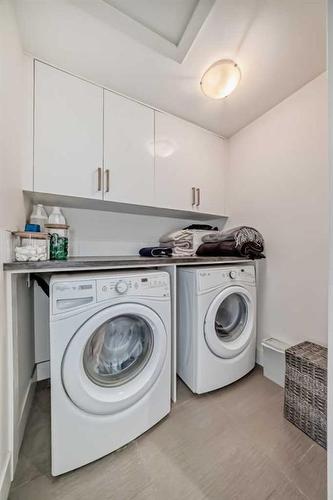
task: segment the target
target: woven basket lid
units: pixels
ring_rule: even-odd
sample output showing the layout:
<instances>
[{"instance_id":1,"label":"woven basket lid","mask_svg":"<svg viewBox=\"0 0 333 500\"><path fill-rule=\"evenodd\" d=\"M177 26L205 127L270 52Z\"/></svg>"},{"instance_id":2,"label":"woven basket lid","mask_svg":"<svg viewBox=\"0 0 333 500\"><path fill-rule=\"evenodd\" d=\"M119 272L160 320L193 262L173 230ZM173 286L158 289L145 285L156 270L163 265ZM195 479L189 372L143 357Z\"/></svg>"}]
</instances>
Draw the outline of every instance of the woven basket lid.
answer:
<instances>
[{"instance_id":1,"label":"woven basket lid","mask_svg":"<svg viewBox=\"0 0 333 500\"><path fill-rule=\"evenodd\" d=\"M308 341L304 341L287 349L287 354L313 364L321 368L327 368L327 354L328 352L327 347Z\"/></svg>"}]
</instances>

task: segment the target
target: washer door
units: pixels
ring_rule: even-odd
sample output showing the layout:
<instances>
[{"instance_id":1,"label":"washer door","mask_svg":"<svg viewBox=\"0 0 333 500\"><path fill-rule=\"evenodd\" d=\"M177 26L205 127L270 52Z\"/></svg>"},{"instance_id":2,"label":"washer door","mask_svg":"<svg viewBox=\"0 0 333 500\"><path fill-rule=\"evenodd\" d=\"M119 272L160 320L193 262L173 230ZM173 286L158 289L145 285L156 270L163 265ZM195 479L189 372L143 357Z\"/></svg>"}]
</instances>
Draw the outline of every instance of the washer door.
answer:
<instances>
[{"instance_id":1,"label":"washer door","mask_svg":"<svg viewBox=\"0 0 333 500\"><path fill-rule=\"evenodd\" d=\"M255 306L249 292L244 288L240 286L231 286L222 291L212 302L205 317L204 330L206 342L213 354L223 358L233 358L242 352L250 342L253 330Z\"/></svg>"},{"instance_id":2,"label":"washer door","mask_svg":"<svg viewBox=\"0 0 333 500\"><path fill-rule=\"evenodd\" d=\"M167 332L161 319L152 309L139 304L125 303L106 308L93 316L77 330L68 345L62 361L62 378L64 387L69 397L76 406L87 412L95 414L112 414L128 408L138 401L152 386L158 378L165 362L167 351Z\"/></svg>"}]
</instances>

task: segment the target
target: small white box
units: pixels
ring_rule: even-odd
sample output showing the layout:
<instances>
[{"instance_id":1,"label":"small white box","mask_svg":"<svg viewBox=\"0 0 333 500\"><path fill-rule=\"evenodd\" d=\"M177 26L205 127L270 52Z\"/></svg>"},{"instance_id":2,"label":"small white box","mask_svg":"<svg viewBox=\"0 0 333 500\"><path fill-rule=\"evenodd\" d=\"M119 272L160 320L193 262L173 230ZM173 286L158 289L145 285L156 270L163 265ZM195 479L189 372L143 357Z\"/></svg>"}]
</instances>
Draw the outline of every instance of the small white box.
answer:
<instances>
[{"instance_id":1,"label":"small white box","mask_svg":"<svg viewBox=\"0 0 333 500\"><path fill-rule=\"evenodd\" d=\"M291 346L284 342L274 338L269 338L262 341L263 353L263 358L264 376L268 378L274 382L284 388L285 370L285 350Z\"/></svg>"}]
</instances>

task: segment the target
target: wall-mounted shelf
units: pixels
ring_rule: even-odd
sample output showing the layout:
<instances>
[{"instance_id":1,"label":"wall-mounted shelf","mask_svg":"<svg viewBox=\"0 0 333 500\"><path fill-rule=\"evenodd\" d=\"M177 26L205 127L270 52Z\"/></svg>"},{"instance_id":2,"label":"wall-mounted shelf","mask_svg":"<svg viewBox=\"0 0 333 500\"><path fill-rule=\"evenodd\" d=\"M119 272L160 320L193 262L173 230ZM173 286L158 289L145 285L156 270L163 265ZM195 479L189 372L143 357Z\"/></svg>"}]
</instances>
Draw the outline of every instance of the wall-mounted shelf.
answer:
<instances>
[{"instance_id":1,"label":"wall-mounted shelf","mask_svg":"<svg viewBox=\"0 0 333 500\"><path fill-rule=\"evenodd\" d=\"M70 208L76 208L94 210L141 215L187 219L202 221L221 219L225 220L228 216L220 216L213 214L191 211L171 209L139 205L109 201L84 198L45 193L41 193L28 191L24 191L25 197L34 204L41 203L47 206L58 206Z\"/></svg>"}]
</instances>

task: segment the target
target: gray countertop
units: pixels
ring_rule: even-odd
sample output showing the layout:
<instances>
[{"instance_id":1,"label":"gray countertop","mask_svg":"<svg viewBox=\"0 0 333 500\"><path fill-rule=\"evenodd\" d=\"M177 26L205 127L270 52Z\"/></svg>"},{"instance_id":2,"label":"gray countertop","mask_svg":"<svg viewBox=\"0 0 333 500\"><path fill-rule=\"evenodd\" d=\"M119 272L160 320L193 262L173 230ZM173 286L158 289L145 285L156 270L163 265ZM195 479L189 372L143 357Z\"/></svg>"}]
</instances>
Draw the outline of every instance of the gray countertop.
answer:
<instances>
[{"instance_id":1,"label":"gray countertop","mask_svg":"<svg viewBox=\"0 0 333 500\"><path fill-rule=\"evenodd\" d=\"M70 270L99 269L134 267L150 267L172 265L183 265L228 264L232 264L250 261L248 259L235 257L200 257L196 256L192 257L158 257L122 256L106 256L104 257L92 256L90 257L71 257L64 261L50 261L28 262L16 262L4 263L3 267L4 271L17 272L33 272L38 271L47 272L51 271L53 272Z\"/></svg>"}]
</instances>

